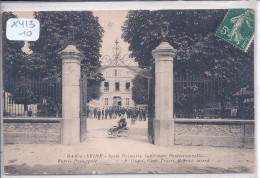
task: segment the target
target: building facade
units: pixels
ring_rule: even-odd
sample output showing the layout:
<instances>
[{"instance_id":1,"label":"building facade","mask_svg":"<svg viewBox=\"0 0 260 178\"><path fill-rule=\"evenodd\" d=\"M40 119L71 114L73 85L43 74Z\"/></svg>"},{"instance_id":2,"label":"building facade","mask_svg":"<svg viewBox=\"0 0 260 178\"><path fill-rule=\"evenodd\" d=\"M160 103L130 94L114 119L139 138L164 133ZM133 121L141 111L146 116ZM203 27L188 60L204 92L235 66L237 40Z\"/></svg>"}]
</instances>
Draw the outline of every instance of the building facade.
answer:
<instances>
[{"instance_id":1,"label":"building facade","mask_svg":"<svg viewBox=\"0 0 260 178\"><path fill-rule=\"evenodd\" d=\"M103 76L105 80L103 82L101 86L101 90L102 94L99 100L100 105L104 108L111 107L123 107L125 108L134 107L134 102L132 99L132 80L135 76L134 71L131 67L121 66L110 66L106 67L103 67Z\"/></svg>"},{"instance_id":2,"label":"building facade","mask_svg":"<svg viewBox=\"0 0 260 178\"><path fill-rule=\"evenodd\" d=\"M120 46L119 48L118 43L116 40L116 46L112 49L114 49L114 53L113 58L110 58L108 63L102 65L102 73L105 80L102 82L101 89L102 94L98 102L100 108L109 108L113 107L130 108L134 107L135 105L134 101L132 99L132 88L133 84L132 81L135 77L138 72L139 69L136 64L135 66L133 60L129 60L129 58L127 59L129 63L125 64L125 58L120 56Z\"/></svg>"}]
</instances>

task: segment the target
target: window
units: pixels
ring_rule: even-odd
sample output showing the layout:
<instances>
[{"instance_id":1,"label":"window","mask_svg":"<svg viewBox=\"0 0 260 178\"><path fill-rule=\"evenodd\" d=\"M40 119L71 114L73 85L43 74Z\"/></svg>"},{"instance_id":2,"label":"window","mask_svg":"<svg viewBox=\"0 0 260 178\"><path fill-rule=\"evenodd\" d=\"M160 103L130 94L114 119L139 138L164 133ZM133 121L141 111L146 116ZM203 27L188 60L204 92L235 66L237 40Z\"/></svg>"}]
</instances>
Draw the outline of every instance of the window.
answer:
<instances>
[{"instance_id":1,"label":"window","mask_svg":"<svg viewBox=\"0 0 260 178\"><path fill-rule=\"evenodd\" d=\"M126 91L130 91L130 82L126 82Z\"/></svg>"},{"instance_id":2,"label":"window","mask_svg":"<svg viewBox=\"0 0 260 178\"><path fill-rule=\"evenodd\" d=\"M129 105L130 103L130 99L128 98L126 98L126 105Z\"/></svg>"},{"instance_id":3,"label":"window","mask_svg":"<svg viewBox=\"0 0 260 178\"><path fill-rule=\"evenodd\" d=\"M120 96L114 96L113 99L113 106L121 106L121 100L122 100Z\"/></svg>"},{"instance_id":4,"label":"window","mask_svg":"<svg viewBox=\"0 0 260 178\"><path fill-rule=\"evenodd\" d=\"M115 90L118 91L120 90L120 87L119 82L115 82Z\"/></svg>"},{"instance_id":5,"label":"window","mask_svg":"<svg viewBox=\"0 0 260 178\"><path fill-rule=\"evenodd\" d=\"M108 105L108 98L105 98L105 105Z\"/></svg>"},{"instance_id":6,"label":"window","mask_svg":"<svg viewBox=\"0 0 260 178\"><path fill-rule=\"evenodd\" d=\"M7 97L9 98L9 103L7 104L13 104L13 100L12 96Z\"/></svg>"},{"instance_id":7,"label":"window","mask_svg":"<svg viewBox=\"0 0 260 178\"><path fill-rule=\"evenodd\" d=\"M104 91L109 91L109 82L104 82Z\"/></svg>"},{"instance_id":8,"label":"window","mask_svg":"<svg viewBox=\"0 0 260 178\"><path fill-rule=\"evenodd\" d=\"M117 70L115 68L114 72L115 76L119 75L117 74Z\"/></svg>"}]
</instances>

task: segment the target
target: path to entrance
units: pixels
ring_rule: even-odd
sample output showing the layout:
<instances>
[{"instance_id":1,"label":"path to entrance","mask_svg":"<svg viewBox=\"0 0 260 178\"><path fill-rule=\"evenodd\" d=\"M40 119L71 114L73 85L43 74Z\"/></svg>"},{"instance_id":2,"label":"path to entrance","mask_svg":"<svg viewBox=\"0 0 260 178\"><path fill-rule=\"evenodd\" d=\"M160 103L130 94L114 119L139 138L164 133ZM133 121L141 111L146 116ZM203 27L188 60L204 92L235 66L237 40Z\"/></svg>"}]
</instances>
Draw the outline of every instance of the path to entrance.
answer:
<instances>
[{"instance_id":1,"label":"path to entrance","mask_svg":"<svg viewBox=\"0 0 260 178\"><path fill-rule=\"evenodd\" d=\"M106 120L88 119L88 134L86 140L82 143L71 146L44 144L26 144L4 145L4 158L5 170L11 174L77 174L121 173L218 173L241 172L252 172L254 168L254 154L253 149L238 149L214 147L184 146L167 147L157 146L149 143L147 139L147 121L137 121L135 125L131 125L130 120L127 121L131 131L130 136L126 138L107 138L107 129L116 124L116 119Z\"/></svg>"}]
</instances>

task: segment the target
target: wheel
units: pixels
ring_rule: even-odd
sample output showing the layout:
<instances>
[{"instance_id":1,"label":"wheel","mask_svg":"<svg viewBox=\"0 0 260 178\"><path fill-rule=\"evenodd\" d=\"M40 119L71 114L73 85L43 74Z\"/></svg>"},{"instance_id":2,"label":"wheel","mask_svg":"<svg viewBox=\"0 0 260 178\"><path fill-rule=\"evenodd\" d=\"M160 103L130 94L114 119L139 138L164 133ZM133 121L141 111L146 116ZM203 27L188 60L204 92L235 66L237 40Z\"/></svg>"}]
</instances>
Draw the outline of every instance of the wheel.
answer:
<instances>
[{"instance_id":1,"label":"wheel","mask_svg":"<svg viewBox=\"0 0 260 178\"><path fill-rule=\"evenodd\" d=\"M116 137L116 133L117 132L113 131L113 129L109 129L107 132L108 135L106 136L110 138L112 137Z\"/></svg>"},{"instance_id":2,"label":"wheel","mask_svg":"<svg viewBox=\"0 0 260 178\"><path fill-rule=\"evenodd\" d=\"M112 137L117 137L117 131L113 131L112 133Z\"/></svg>"},{"instance_id":3,"label":"wheel","mask_svg":"<svg viewBox=\"0 0 260 178\"><path fill-rule=\"evenodd\" d=\"M128 137L130 134L130 130L127 128L125 128L122 132L122 136L124 137Z\"/></svg>"},{"instance_id":4,"label":"wheel","mask_svg":"<svg viewBox=\"0 0 260 178\"><path fill-rule=\"evenodd\" d=\"M111 137L112 135L112 133L109 129L107 132L107 137Z\"/></svg>"}]
</instances>

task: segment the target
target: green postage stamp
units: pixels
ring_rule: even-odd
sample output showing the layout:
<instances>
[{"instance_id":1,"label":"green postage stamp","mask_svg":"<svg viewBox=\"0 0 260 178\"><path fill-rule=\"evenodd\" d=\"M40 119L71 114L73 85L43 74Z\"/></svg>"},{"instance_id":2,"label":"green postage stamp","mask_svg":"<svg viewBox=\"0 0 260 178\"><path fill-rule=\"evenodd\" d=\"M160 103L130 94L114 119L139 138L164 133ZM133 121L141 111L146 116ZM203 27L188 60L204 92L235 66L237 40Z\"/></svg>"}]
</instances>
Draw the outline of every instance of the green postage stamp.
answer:
<instances>
[{"instance_id":1,"label":"green postage stamp","mask_svg":"<svg viewBox=\"0 0 260 178\"><path fill-rule=\"evenodd\" d=\"M229 42L235 46L240 48L241 50L246 51L247 49L250 45L253 39L254 35L255 24L254 21L255 17L254 16L254 10L252 9L232 9L228 11L228 12L216 33L217 36Z\"/></svg>"}]
</instances>

